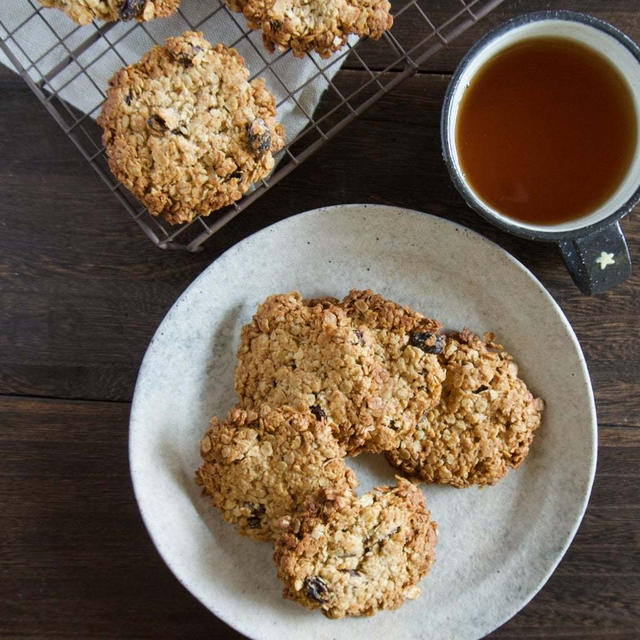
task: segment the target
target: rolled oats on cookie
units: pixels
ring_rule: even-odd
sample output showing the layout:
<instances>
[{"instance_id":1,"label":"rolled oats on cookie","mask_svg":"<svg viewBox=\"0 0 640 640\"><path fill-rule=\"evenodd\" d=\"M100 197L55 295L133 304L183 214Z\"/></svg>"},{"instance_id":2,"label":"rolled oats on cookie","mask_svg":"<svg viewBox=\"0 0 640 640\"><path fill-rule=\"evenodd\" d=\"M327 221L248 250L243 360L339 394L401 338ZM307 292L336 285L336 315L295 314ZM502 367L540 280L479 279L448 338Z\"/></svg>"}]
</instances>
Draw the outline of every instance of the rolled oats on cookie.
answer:
<instances>
[{"instance_id":1,"label":"rolled oats on cookie","mask_svg":"<svg viewBox=\"0 0 640 640\"><path fill-rule=\"evenodd\" d=\"M111 22L121 20L131 20L146 21L171 15L178 9L181 0L38 0L44 7L56 8L62 10L73 20L81 25L89 24L92 20L97 19Z\"/></svg>"},{"instance_id":2,"label":"rolled oats on cookie","mask_svg":"<svg viewBox=\"0 0 640 640\"><path fill-rule=\"evenodd\" d=\"M261 29L265 46L268 51L291 49L296 56L302 57L306 53L314 51L324 58L328 57L346 44L348 36L352 34L373 39L377 39L392 26L393 19L390 13L390 3L385 0L225 0L232 10L243 13L252 29Z\"/></svg>"},{"instance_id":3,"label":"rolled oats on cookie","mask_svg":"<svg viewBox=\"0 0 640 640\"><path fill-rule=\"evenodd\" d=\"M397 487L379 487L359 498L352 497L338 505L330 499L316 503L296 521L294 530L283 533L276 541L274 555L279 577L284 583L283 597L293 600L310 609L319 609L328 618L341 618L345 616L370 616L380 610L397 608L407 599L416 598L420 592L418 584L426 575L434 561L438 526L433 522L420 489L405 479L397 478Z\"/></svg>"},{"instance_id":4,"label":"rolled oats on cookie","mask_svg":"<svg viewBox=\"0 0 640 640\"><path fill-rule=\"evenodd\" d=\"M289 405L301 410L311 410L316 416L325 417L334 426L338 439L352 456L375 444L379 428L389 422L380 394L384 383L382 370L375 354L374 338L368 328L357 329L342 308L327 301L306 302L297 291L287 294L270 296L259 307L251 322L242 329L235 379L235 388L243 408L256 410L263 402L272 406Z\"/></svg>"},{"instance_id":5,"label":"rolled oats on cookie","mask_svg":"<svg viewBox=\"0 0 640 640\"><path fill-rule=\"evenodd\" d=\"M215 506L220 509L225 520L235 525L237 532L258 540L270 540L278 535L307 499L311 499L321 491L348 496L352 495L357 483L356 475L344 463L345 450L336 442L329 425L309 412L299 412L287 407L273 409L263 405L258 413L235 408L224 420L214 419L201 440L200 446L203 463L196 475L196 479Z\"/></svg>"},{"instance_id":6,"label":"rolled oats on cookie","mask_svg":"<svg viewBox=\"0 0 640 640\"><path fill-rule=\"evenodd\" d=\"M368 290L352 290L340 303L356 328L362 331L364 326L373 334L375 355L382 371L382 383L379 390L379 397L385 408L386 422L378 426L366 449L373 452L386 451L396 448L405 435L412 432L423 415L439 403L445 373L438 356L442 351L445 337L440 334L441 326L438 321L424 316L408 307L402 306Z\"/></svg>"},{"instance_id":7,"label":"rolled oats on cookie","mask_svg":"<svg viewBox=\"0 0 640 640\"><path fill-rule=\"evenodd\" d=\"M543 406L542 399L534 397L526 385L518 376L518 368L512 356L494 343L491 335L486 343L469 331L465 331L448 336L440 357L446 372L441 399L438 405L425 413L414 431L405 435L396 449L385 454L390 463L406 473L432 483L440 483L463 487L474 485L493 485L505 476L509 468L517 468L527 455L536 430L540 425Z\"/></svg>"},{"instance_id":8,"label":"rolled oats on cookie","mask_svg":"<svg viewBox=\"0 0 640 640\"><path fill-rule=\"evenodd\" d=\"M111 171L148 209L151 214L163 216L172 224L190 221L199 214L206 215L241 198L251 186L269 174L274 166L274 154L284 146L284 128L275 121L275 100L261 78L248 82L249 72L241 55L236 51L221 44L213 46L198 32L188 31L178 37L168 39L165 45L154 47L136 63L120 70L113 76L98 124L104 129L103 139Z\"/></svg>"}]
</instances>

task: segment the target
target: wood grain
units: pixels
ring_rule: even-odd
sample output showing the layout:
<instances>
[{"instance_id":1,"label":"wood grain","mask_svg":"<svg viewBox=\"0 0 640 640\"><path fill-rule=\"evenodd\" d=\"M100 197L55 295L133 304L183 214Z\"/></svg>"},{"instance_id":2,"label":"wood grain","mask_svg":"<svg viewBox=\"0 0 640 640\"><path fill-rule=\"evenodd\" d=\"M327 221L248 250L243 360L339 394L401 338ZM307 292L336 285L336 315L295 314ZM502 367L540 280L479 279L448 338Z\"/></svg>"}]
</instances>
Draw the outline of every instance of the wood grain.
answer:
<instances>
[{"instance_id":1,"label":"wood grain","mask_svg":"<svg viewBox=\"0 0 640 640\"><path fill-rule=\"evenodd\" d=\"M506 0L500 8L422 66L420 73L399 87L208 242L201 254L162 252L150 244L18 77L0 68L0 457L0 503L3 543L0 547L0 638L241 638L207 611L175 580L156 552L142 524L131 489L127 461L128 408L139 364L155 328L182 290L216 257L252 232L300 211L339 202L387 203L429 212L472 228L498 243L534 272L566 313L584 350L595 390L600 428L599 463L590 505L572 546L547 585L522 612L492 634L491 638L573 638L623 640L640 638L640 350L640 275L604 295L586 298L574 288L554 245L523 242L487 225L465 206L449 180L439 152L439 117L442 99L450 75L468 46L491 27L524 11L567 8L599 15L640 41L640 8L636 0ZM367 42L361 53L373 67L383 69L394 60L386 44ZM633 261L640 262L640 221L636 212L623 221ZM346 91L362 84L362 74L351 59L336 81ZM460 0L429 0L429 15L437 25ZM407 43L420 32L414 21L397 21L397 34Z\"/></svg>"},{"instance_id":2,"label":"wood grain","mask_svg":"<svg viewBox=\"0 0 640 640\"><path fill-rule=\"evenodd\" d=\"M0 413L3 417L0 445L4 460L0 468L0 501L4 538L0 551L0 630L3 638L187 638L240 638L193 599L163 565L142 524L132 492L127 461L129 403L116 403L0 397ZM597 638L632 638L640 613L640 478L636 473L640 459L640 430L606 426L600 430L599 466L592 499L583 523L569 551L544 590L522 612L489 637L500 638L580 637ZM620 493L620 483L628 488Z\"/></svg>"},{"instance_id":3,"label":"wood grain","mask_svg":"<svg viewBox=\"0 0 640 640\"><path fill-rule=\"evenodd\" d=\"M605 2L601 0L507 0L483 19L450 43L438 53L420 65L422 71L441 73L449 73L453 70L470 46L480 37L492 28L519 14L545 10L570 10L590 14L613 24L624 31L636 41L640 40L640 24L638 20L638 6L631 0L613 0ZM407 48L417 44L427 32L423 18L415 11L408 11L401 17L396 19L393 29L394 36ZM383 42L368 42L359 52L370 67L377 69L386 69L397 57L391 47ZM434 26L439 27L454 13L461 8L460 0L421 0L420 4ZM395 1L391 0L392 8L404 7L406 0ZM352 56L348 62L351 67L358 67L358 61Z\"/></svg>"},{"instance_id":4,"label":"wood grain","mask_svg":"<svg viewBox=\"0 0 640 640\"><path fill-rule=\"evenodd\" d=\"M555 246L516 239L486 224L468 210L449 181L439 150L439 107L447 82L447 76L423 75L412 78L384 99L211 240L200 255L159 251L148 242L47 116L23 85L9 81L12 91L0 104L0 119L10 124L4 133L6 149L35 148L40 139L47 141L39 151L35 170L24 152L0 168L0 180L8 197L1 204L11 231L0 236L0 251L7 275L0 285L4 302L0 311L2 326L0 393L87 399L129 400L140 361L153 331L177 296L204 267L235 242L261 227L298 212L337 202L388 203L425 211L464 224L497 242L535 273L567 314L585 351L595 388L600 422L608 424L640 424L635 406L640 392L640 342L630 339L640 316L637 271L628 282L603 295L586 299L573 285ZM633 214L623 222L632 257L640 257L640 221ZM345 72L342 82L360 82L357 72ZM358 157L357 176L345 169ZM9 218L9 211L25 211L21 216Z\"/></svg>"}]
</instances>

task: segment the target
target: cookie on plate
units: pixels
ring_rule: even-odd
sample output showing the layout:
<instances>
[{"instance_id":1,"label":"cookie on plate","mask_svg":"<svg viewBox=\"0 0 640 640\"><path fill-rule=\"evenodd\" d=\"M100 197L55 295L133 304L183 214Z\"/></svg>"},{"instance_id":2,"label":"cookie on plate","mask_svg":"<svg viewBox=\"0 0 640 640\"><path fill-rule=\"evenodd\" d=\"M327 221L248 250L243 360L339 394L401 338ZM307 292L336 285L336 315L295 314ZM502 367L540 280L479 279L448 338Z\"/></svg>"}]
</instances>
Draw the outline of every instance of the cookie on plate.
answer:
<instances>
[{"instance_id":1,"label":"cookie on plate","mask_svg":"<svg viewBox=\"0 0 640 640\"><path fill-rule=\"evenodd\" d=\"M335 428L337 437L351 455L355 455L375 439L378 427L388 423L380 393L383 373L375 355L374 340L368 328L356 329L343 309L329 302L305 302L297 291L287 294L270 296L259 307L251 322L242 329L234 386L244 408L254 410L264 403L274 406L289 405L301 410L310 410L320 417L326 417Z\"/></svg>"},{"instance_id":2,"label":"cookie on plate","mask_svg":"<svg viewBox=\"0 0 640 640\"><path fill-rule=\"evenodd\" d=\"M391 27L393 19L390 13L390 3L385 0L225 0L231 9L243 13L247 19L250 27L254 29L262 29L264 44L268 51L291 49L296 56L302 57L306 53L313 51L325 58L344 46L349 35L353 34L374 39L380 38L384 32Z\"/></svg>"},{"instance_id":3,"label":"cookie on plate","mask_svg":"<svg viewBox=\"0 0 640 640\"><path fill-rule=\"evenodd\" d=\"M440 483L463 487L474 485L493 485L505 476L509 468L517 468L527 455L536 430L540 425L543 406L542 400L534 397L525 384L518 376L518 368L512 357L486 335L488 342L484 342L468 330L448 336L441 356L446 374L440 403L425 414L414 431L403 437L398 448L386 454L390 463L408 474L432 483Z\"/></svg>"},{"instance_id":4,"label":"cookie on plate","mask_svg":"<svg viewBox=\"0 0 640 640\"><path fill-rule=\"evenodd\" d=\"M136 63L120 70L111 79L107 99L97 123L104 129L103 140L111 169L115 176L144 203L152 215L162 215L171 223L189 222L198 214L206 215L239 199L255 183L270 173L274 166L273 154L283 147L284 128L275 121L275 100L261 78L248 82L249 73L241 54L220 44L213 46L198 32L186 32L181 36L168 39L165 45L154 47Z\"/></svg>"},{"instance_id":5,"label":"cookie on plate","mask_svg":"<svg viewBox=\"0 0 640 640\"><path fill-rule=\"evenodd\" d=\"M379 427L372 441L375 446L368 449L374 452L390 450L398 446L402 438L413 430L421 418L439 402L445 373L438 356L444 347L444 336L440 334L441 326L436 320L426 317L406 306L402 306L368 290L353 290L339 303L357 328L367 327L373 333L375 353L384 374L380 394L388 421Z\"/></svg>"},{"instance_id":6,"label":"cookie on plate","mask_svg":"<svg viewBox=\"0 0 640 640\"><path fill-rule=\"evenodd\" d=\"M350 498L346 505L336 506L330 501L316 504L296 522L296 530L283 533L276 541L274 555L279 577L284 583L283 597L291 599L310 609L319 609L329 618L372 615L380 610L397 608L406 599L416 598L420 592L418 584L427 574L434 560L438 526L432 521L421 490L408 481L398 477L396 487L379 487L359 498Z\"/></svg>"},{"instance_id":7,"label":"cookie on plate","mask_svg":"<svg viewBox=\"0 0 640 640\"><path fill-rule=\"evenodd\" d=\"M220 509L225 520L235 525L237 532L258 540L269 540L277 536L308 497L312 498L320 491L350 496L357 485L355 474L344 463L345 450L337 443L326 420L318 419L309 412L299 412L287 407L272 409L263 405L259 413L234 408L225 420L213 419L200 443L201 455L204 462L196 474L196 479L215 506Z\"/></svg>"},{"instance_id":8,"label":"cookie on plate","mask_svg":"<svg viewBox=\"0 0 640 640\"><path fill-rule=\"evenodd\" d=\"M169 16L177 10L182 0L39 0L42 5L62 10L73 20L82 26L88 24L94 19L107 21L128 20L148 21L157 18Z\"/></svg>"}]
</instances>

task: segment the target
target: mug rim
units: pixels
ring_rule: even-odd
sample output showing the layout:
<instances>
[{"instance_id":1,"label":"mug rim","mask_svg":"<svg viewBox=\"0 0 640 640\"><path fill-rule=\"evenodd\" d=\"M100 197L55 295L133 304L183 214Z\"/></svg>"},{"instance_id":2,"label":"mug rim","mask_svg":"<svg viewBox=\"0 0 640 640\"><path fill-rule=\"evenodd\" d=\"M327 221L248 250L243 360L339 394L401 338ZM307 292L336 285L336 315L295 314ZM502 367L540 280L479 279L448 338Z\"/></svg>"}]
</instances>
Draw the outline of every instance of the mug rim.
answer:
<instances>
[{"instance_id":1,"label":"mug rim","mask_svg":"<svg viewBox=\"0 0 640 640\"><path fill-rule=\"evenodd\" d=\"M470 188L455 163L448 133L454 94L457 90L462 76L470 64L483 49L497 38L514 29L527 24L548 20L561 20L581 23L604 32L613 37L629 51L640 64L640 46L618 28L605 21L588 14L566 10L546 10L522 14L499 25L488 32L471 47L460 61L447 87L442 108L440 128L443 159L456 189L460 192L467 205L492 224L517 236L540 241L554 241L576 238L588 235L599 229L609 226L627 215L640 201L640 183L624 204L599 221L573 229L561 231L548 231L524 227L514 220L498 218Z\"/></svg>"}]
</instances>

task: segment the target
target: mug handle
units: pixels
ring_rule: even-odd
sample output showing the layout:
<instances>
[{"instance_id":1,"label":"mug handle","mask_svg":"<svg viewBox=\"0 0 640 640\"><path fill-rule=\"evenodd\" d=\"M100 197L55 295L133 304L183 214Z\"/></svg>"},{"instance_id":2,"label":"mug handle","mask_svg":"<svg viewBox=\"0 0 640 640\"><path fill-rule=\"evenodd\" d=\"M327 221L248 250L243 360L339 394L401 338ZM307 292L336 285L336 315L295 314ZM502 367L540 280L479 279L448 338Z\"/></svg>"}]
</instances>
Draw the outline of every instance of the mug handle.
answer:
<instances>
[{"instance_id":1,"label":"mug handle","mask_svg":"<svg viewBox=\"0 0 640 640\"><path fill-rule=\"evenodd\" d=\"M618 221L608 226L585 236L558 242L565 263L575 283L584 294L591 295L603 292L628 279L632 272L631 261L626 241Z\"/></svg>"}]
</instances>

